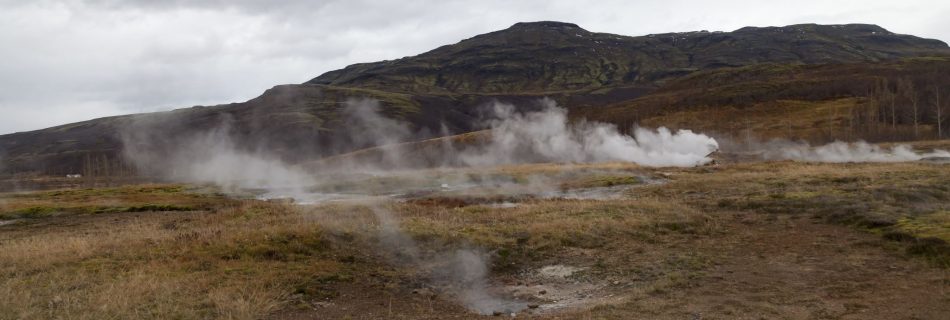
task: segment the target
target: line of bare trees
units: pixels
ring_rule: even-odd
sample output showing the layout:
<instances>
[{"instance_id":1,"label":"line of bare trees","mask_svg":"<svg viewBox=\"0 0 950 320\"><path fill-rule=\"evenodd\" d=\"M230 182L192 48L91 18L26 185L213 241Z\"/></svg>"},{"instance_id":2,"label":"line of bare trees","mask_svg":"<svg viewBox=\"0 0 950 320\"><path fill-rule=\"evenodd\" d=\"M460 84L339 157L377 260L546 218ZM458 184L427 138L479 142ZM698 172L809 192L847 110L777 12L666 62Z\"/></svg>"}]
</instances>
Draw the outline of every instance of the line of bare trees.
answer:
<instances>
[{"instance_id":1,"label":"line of bare trees","mask_svg":"<svg viewBox=\"0 0 950 320\"><path fill-rule=\"evenodd\" d=\"M863 131L865 136L875 139L908 140L927 139L942 139L948 137L947 109L950 108L950 91L944 87L950 80L946 74L934 74L926 76L916 77L881 78L868 90L866 104L851 111L851 131Z\"/></svg>"},{"instance_id":2,"label":"line of bare trees","mask_svg":"<svg viewBox=\"0 0 950 320\"><path fill-rule=\"evenodd\" d=\"M82 161L82 166L81 175L88 178L97 177L135 176L136 172L135 168L122 157L119 155L98 154L86 153Z\"/></svg>"}]
</instances>

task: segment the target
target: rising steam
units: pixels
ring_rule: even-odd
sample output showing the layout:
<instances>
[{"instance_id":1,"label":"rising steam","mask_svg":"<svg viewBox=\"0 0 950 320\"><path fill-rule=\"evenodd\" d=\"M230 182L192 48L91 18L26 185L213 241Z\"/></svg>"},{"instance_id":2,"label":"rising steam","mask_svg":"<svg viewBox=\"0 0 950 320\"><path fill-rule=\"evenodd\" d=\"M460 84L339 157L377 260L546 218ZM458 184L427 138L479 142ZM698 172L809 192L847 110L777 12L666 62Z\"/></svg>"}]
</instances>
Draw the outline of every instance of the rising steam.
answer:
<instances>
[{"instance_id":1,"label":"rising steam","mask_svg":"<svg viewBox=\"0 0 950 320\"><path fill-rule=\"evenodd\" d=\"M920 153L916 152L906 145L898 145L888 148L872 145L862 141L851 143L836 141L825 145L814 147L806 143L777 142L771 143L772 147L766 148L762 157L768 160L788 160L837 163L854 162L893 162L916 161L931 157L950 157L950 152L943 150L936 150L926 153Z\"/></svg>"},{"instance_id":2,"label":"rising steam","mask_svg":"<svg viewBox=\"0 0 950 320\"><path fill-rule=\"evenodd\" d=\"M162 122L154 122L149 119L137 119L123 133L124 155L143 173L177 181L197 183L213 183L227 190L252 189L292 188L302 192L302 188L313 183L310 175L279 160L268 156L266 152L255 152L240 148L231 137L230 125L225 121L215 128L178 139L169 139L159 131Z\"/></svg>"},{"instance_id":3,"label":"rising steam","mask_svg":"<svg viewBox=\"0 0 950 320\"><path fill-rule=\"evenodd\" d=\"M621 134L614 125L587 121L569 122L566 109L556 106L552 100L544 99L540 111L520 113L512 105L496 104L492 107L493 115L486 123L491 137L481 144L456 146L446 139L439 146L434 164L459 166L486 166L506 164L543 162L580 163L614 161L626 161L648 166L696 166L712 161L707 156L718 149L718 143L710 137L687 130L672 132L664 127L654 131L638 127L632 136ZM122 135L125 156L143 172L177 181L213 183L227 189L262 189L298 199L311 198L308 193L329 180L326 175L359 175L349 168L359 167L351 163L319 167L321 171L304 170L271 156L265 146L247 146L233 139L232 128L226 118L220 125L202 132L169 135L168 125L180 119L145 118L133 118ZM517 312L528 307L525 303L507 299L493 292L489 280L488 254L480 250L462 248L438 252L423 252L413 239L402 231L396 218L380 203L369 205L379 224L379 238L384 252L397 264L426 271L430 282L474 312L484 314ZM404 141L423 138L424 134L411 130L409 124L381 115L378 102L370 100L349 100L339 111L339 115L348 125L340 142L354 148L377 146L382 156L373 163L358 164L362 167L374 167L384 174L393 172L385 170L412 166L415 153L404 148ZM508 181L492 182L490 177L476 182L469 180L453 182L452 187L474 184L485 186L494 184L511 185ZM548 190L528 184L512 190ZM538 182L549 188L556 184Z\"/></svg>"},{"instance_id":4,"label":"rising steam","mask_svg":"<svg viewBox=\"0 0 950 320\"><path fill-rule=\"evenodd\" d=\"M485 146L462 150L460 157L462 163L472 166L481 166L533 162L556 162L583 163L617 161L625 161L647 166L695 166L710 162L708 155L718 149L718 144L713 138L687 130L681 130L674 133L664 127L654 131L643 128L635 129L633 136L621 134L613 124L582 121L575 123L569 121L566 109L559 107L551 99L542 99L542 111L523 113L516 113L513 105L495 104L494 109L496 118L490 122L491 132L491 142Z\"/></svg>"},{"instance_id":5,"label":"rising steam","mask_svg":"<svg viewBox=\"0 0 950 320\"><path fill-rule=\"evenodd\" d=\"M409 140L415 136L421 136L421 134L413 134L408 124L394 119L388 118L381 114L379 101L370 99L350 99L345 102L341 113L349 125L345 128L347 140L356 147L363 148L378 146L383 149L385 158L381 160L385 163L402 163L404 158L403 151L398 147L398 143Z\"/></svg>"},{"instance_id":6,"label":"rising steam","mask_svg":"<svg viewBox=\"0 0 950 320\"><path fill-rule=\"evenodd\" d=\"M226 118L217 126L204 131L169 139L167 124L181 120L146 117L134 118L122 133L125 156L143 172L177 181L213 183L230 188L272 188L301 187L315 184L314 175L324 172L346 172L348 167L375 168L382 171L395 168L420 167L417 153L405 148L404 141L425 138L427 134L412 131L408 124L382 115L377 100L348 100L340 110L340 117L348 123L338 144L360 147L377 147L381 157L370 161L349 161L319 168L321 172L312 172L286 163L267 152L266 146L245 146L232 139L232 128ZM569 122L566 109L559 107L551 99L543 99L541 111L519 113L512 105L497 103L491 107L492 115L486 122L491 137L483 143L457 146L445 138L426 164L465 166L489 166L507 164L546 162L579 163L626 161L648 166L697 166L711 161L708 155L718 149L717 140L688 130L672 132L664 127L654 130L636 128L632 136L620 133L614 125L597 122Z\"/></svg>"},{"instance_id":7,"label":"rising steam","mask_svg":"<svg viewBox=\"0 0 950 320\"><path fill-rule=\"evenodd\" d=\"M467 249L458 249L447 252L424 255L414 240L402 231L396 219L391 212L377 204L369 206L379 224L379 232L380 242L386 251L395 262L407 267L429 271L432 284L443 287L444 293L454 296L461 303L472 311L484 315L490 315L497 312L506 313L518 312L526 308L528 304L503 298L495 294L489 290L490 286L488 281L489 271L487 254L479 250Z\"/></svg>"}]
</instances>

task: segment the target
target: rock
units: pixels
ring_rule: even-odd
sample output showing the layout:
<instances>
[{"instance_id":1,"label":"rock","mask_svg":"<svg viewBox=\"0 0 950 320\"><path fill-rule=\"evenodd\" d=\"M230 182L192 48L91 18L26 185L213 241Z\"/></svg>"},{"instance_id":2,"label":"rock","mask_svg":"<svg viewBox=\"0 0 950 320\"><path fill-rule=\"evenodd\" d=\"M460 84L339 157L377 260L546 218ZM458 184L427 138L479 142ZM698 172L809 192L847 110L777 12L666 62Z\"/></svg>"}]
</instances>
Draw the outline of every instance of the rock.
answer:
<instances>
[{"instance_id":1,"label":"rock","mask_svg":"<svg viewBox=\"0 0 950 320\"><path fill-rule=\"evenodd\" d=\"M526 306L530 309L536 309L540 307L540 305L538 304L529 304Z\"/></svg>"}]
</instances>

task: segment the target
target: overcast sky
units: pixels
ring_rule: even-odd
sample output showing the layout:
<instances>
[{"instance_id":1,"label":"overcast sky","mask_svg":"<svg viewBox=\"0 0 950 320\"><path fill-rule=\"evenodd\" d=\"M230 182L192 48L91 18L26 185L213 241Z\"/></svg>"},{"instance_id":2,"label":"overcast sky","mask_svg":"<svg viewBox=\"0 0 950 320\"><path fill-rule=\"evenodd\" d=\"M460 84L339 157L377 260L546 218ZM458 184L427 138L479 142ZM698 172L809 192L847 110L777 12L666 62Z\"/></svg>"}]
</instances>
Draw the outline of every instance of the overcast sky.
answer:
<instances>
[{"instance_id":1,"label":"overcast sky","mask_svg":"<svg viewBox=\"0 0 950 320\"><path fill-rule=\"evenodd\" d=\"M948 41L950 37L950 0L858 1L623 1L601 0L593 4L583 1L491 1L369 1L347 0L302 1L208 0L203 1L93 0L82 1L0 0L0 134L31 130L105 116L244 101L277 84L302 83L322 73L354 63L392 59L413 55L479 34L505 28L518 21L552 20L573 22L590 31L632 35L679 31L712 30L730 31L745 26L775 26L802 23L876 23L892 31Z\"/></svg>"}]
</instances>

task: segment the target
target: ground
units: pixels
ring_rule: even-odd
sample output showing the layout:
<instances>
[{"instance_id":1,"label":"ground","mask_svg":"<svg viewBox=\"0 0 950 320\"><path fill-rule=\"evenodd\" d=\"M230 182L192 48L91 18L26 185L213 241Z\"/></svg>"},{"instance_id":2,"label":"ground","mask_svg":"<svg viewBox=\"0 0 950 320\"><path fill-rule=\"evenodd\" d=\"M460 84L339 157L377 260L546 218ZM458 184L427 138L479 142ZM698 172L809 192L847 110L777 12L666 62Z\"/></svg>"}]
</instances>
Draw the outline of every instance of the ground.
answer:
<instances>
[{"instance_id":1,"label":"ground","mask_svg":"<svg viewBox=\"0 0 950 320\"><path fill-rule=\"evenodd\" d=\"M752 162L692 168L647 168L626 164L570 165L538 164L476 170L418 171L391 177L377 177L325 187L341 191L359 184L372 191L396 187L415 190L394 198L379 192L373 197L311 204L259 200L253 195L194 185L135 185L0 194L0 319L125 319L129 318L230 319L440 319L502 316L496 300L467 297L450 271L456 256L490 260L485 279L463 280L494 297L523 304L514 316L547 319L946 319L950 314L950 175L947 165L920 163L862 164L828 164L785 162Z\"/></svg>"}]
</instances>

